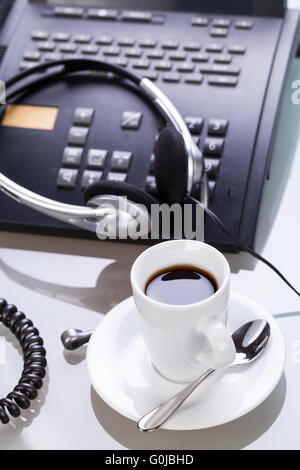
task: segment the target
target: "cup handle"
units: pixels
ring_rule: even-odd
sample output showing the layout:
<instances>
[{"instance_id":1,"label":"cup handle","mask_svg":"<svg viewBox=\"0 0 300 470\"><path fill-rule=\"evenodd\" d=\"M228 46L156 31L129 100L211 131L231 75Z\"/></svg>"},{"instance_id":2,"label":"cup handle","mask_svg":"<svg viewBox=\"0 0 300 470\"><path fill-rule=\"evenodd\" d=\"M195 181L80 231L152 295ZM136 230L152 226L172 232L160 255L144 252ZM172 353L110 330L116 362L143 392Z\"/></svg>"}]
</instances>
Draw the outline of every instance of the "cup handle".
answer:
<instances>
[{"instance_id":1,"label":"cup handle","mask_svg":"<svg viewBox=\"0 0 300 470\"><path fill-rule=\"evenodd\" d=\"M209 345L206 351L200 354L201 362L210 367L215 369L224 367L232 363L236 357L236 349L230 333L221 320L215 317L211 317L202 323L200 328L202 336L204 335Z\"/></svg>"}]
</instances>

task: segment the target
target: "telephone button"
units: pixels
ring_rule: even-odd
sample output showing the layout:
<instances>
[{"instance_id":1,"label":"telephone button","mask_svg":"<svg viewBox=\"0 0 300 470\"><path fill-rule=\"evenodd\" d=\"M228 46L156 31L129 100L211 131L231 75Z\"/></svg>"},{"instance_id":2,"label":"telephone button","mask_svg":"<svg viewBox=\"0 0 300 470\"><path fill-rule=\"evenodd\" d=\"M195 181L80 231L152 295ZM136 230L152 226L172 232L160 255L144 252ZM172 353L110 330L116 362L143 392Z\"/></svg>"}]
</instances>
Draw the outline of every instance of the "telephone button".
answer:
<instances>
[{"instance_id":1,"label":"telephone button","mask_svg":"<svg viewBox=\"0 0 300 470\"><path fill-rule=\"evenodd\" d=\"M87 163L87 167L92 168L102 169L104 168L108 152L107 150L97 149L90 149L88 152Z\"/></svg>"},{"instance_id":2,"label":"telephone button","mask_svg":"<svg viewBox=\"0 0 300 470\"><path fill-rule=\"evenodd\" d=\"M38 47L40 51L53 52L55 50L56 46L56 44L54 42L50 41L46 41L44 42L40 42L38 45Z\"/></svg>"},{"instance_id":3,"label":"telephone button","mask_svg":"<svg viewBox=\"0 0 300 470\"><path fill-rule=\"evenodd\" d=\"M91 171L87 170L85 171L84 171L81 182L81 185L82 189L85 189L93 184L94 184L100 181L102 177L102 172L98 171Z\"/></svg>"},{"instance_id":4,"label":"telephone button","mask_svg":"<svg viewBox=\"0 0 300 470\"><path fill-rule=\"evenodd\" d=\"M231 24L231 20L227 19L226 19L220 18L222 19L217 19L213 20L213 26L219 28L229 28Z\"/></svg>"},{"instance_id":5,"label":"telephone button","mask_svg":"<svg viewBox=\"0 0 300 470\"><path fill-rule=\"evenodd\" d=\"M80 165L83 153L83 149L82 148L72 147L66 147L64 151L63 158L63 165L70 166L79 167Z\"/></svg>"},{"instance_id":6,"label":"telephone button","mask_svg":"<svg viewBox=\"0 0 300 470\"><path fill-rule=\"evenodd\" d=\"M61 42L66 42L70 40L71 36L69 33L63 32L56 32L58 33L54 33L52 38L54 41Z\"/></svg>"},{"instance_id":7,"label":"telephone button","mask_svg":"<svg viewBox=\"0 0 300 470\"><path fill-rule=\"evenodd\" d=\"M54 7L54 15L60 17L78 18L83 17L84 13L84 8L80 7L73 7L58 6Z\"/></svg>"},{"instance_id":8,"label":"telephone button","mask_svg":"<svg viewBox=\"0 0 300 470\"><path fill-rule=\"evenodd\" d=\"M147 176L146 181L146 183L145 188L148 193L152 194L156 194L157 192L157 187L156 178L153 176Z\"/></svg>"},{"instance_id":9,"label":"telephone button","mask_svg":"<svg viewBox=\"0 0 300 470\"><path fill-rule=\"evenodd\" d=\"M214 181L209 181L208 184L209 191L209 195L211 200L214 198L216 189L216 182Z\"/></svg>"},{"instance_id":10,"label":"telephone button","mask_svg":"<svg viewBox=\"0 0 300 470\"><path fill-rule=\"evenodd\" d=\"M190 21L192 26L196 26L203 27L207 26L209 23L209 19L204 17L192 17Z\"/></svg>"},{"instance_id":11,"label":"telephone button","mask_svg":"<svg viewBox=\"0 0 300 470\"><path fill-rule=\"evenodd\" d=\"M107 179L108 181L125 182L127 177L127 175L126 173L110 172L109 174L108 172Z\"/></svg>"},{"instance_id":12,"label":"telephone button","mask_svg":"<svg viewBox=\"0 0 300 470\"><path fill-rule=\"evenodd\" d=\"M240 29L252 29L254 24L253 21L249 20L237 20L235 23L235 28Z\"/></svg>"},{"instance_id":13,"label":"telephone button","mask_svg":"<svg viewBox=\"0 0 300 470\"><path fill-rule=\"evenodd\" d=\"M225 137L227 132L228 126L228 120L222 119L211 119L209 120L208 129L208 134L211 135Z\"/></svg>"},{"instance_id":14,"label":"telephone button","mask_svg":"<svg viewBox=\"0 0 300 470\"><path fill-rule=\"evenodd\" d=\"M26 51L23 56L24 60L35 61L39 61L41 58L42 54L38 51Z\"/></svg>"},{"instance_id":15,"label":"telephone button","mask_svg":"<svg viewBox=\"0 0 300 470\"><path fill-rule=\"evenodd\" d=\"M236 77L221 75L217 76L209 76L208 81L209 85L216 86L226 86L233 87L237 86L238 82L238 78Z\"/></svg>"},{"instance_id":16,"label":"telephone button","mask_svg":"<svg viewBox=\"0 0 300 470\"><path fill-rule=\"evenodd\" d=\"M138 22L151 22L152 18L152 14L151 12L143 11L123 11L122 14L121 18L123 21Z\"/></svg>"},{"instance_id":17,"label":"telephone button","mask_svg":"<svg viewBox=\"0 0 300 470\"><path fill-rule=\"evenodd\" d=\"M235 44L228 47L228 52L234 54L244 54L246 51L246 46L244 45L239 44Z\"/></svg>"},{"instance_id":18,"label":"telephone button","mask_svg":"<svg viewBox=\"0 0 300 470\"><path fill-rule=\"evenodd\" d=\"M149 173L152 175L156 174L155 173L155 156L153 153L150 158Z\"/></svg>"},{"instance_id":19,"label":"telephone button","mask_svg":"<svg viewBox=\"0 0 300 470\"><path fill-rule=\"evenodd\" d=\"M77 145L84 146L86 143L89 131L89 129L88 128L80 127L71 127L68 138L68 143L72 145Z\"/></svg>"},{"instance_id":20,"label":"telephone button","mask_svg":"<svg viewBox=\"0 0 300 470\"><path fill-rule=\"evenodd\" d=\"M49 38L50 34L48 31L40 30L35 30L37 31L32 31L31 36L32 39L35 40L41 41L43 40L47 40Z\"/></svg>"},{"instance_id":21,"label":"telephone button","mask_svg":"<svg viewBox=\"0 0 300 470\"><path fill-rule=\"evenodd\" d=\"M76 108L75 110L73 122L75 123L73 124L84 125L90 125L92 122L94 114L94 109L90 108Z\"/></svg>"},{"instance_id":22,"label":"telephone button","mask_svg":"<svg viewBox=\"0 0 300 470\"><path fill-rule=\"evenodd\" d=\"M142 113L138 112L126 111L122 114L121 125L122 129L131 130L138 130L141 124L142 118Z\"/></svg>"},{"instance_id":23,"label":"telephone button","mask_svg":"<svg viewBox=\"0 0 300 470\"><path fill-rule=\"evenodd\" d=\"M213 37L227 37L228 33L228 30L224 28L219 28L215 27L211 29L210 34Z\"/></svg>"},{"instance_id":24,"label":"telephone button","mask_svg":"<svg viewBox=\"0 0 300 470\"><path fill-rule=\"evenodd\" d=\"M224 146L224 139L210 138L206 138L204 144L204 155L219 156L219 158L222 154Z\"/></svg>"},{"instance_id":25,"label":"telephone button","mask_svg":"<svg viewBox=\"0 0 300 470\"><path fill-rule=\"evenodd\" d=\"M191 134L197 134L195 135L201 134L203 126L204 120L202 117L198 117L188 116L185 118L185 122Z\"/></svg>"},{"instance_id":26,"label":"telephone button","mask_svg":"<svg viewBox=\"0 0 300 470\"><path fill-rule=\"evenodd\" d=\"M130 162L132 157L132 153L130 152L118 151L114 151L112 155L111 162L111 169L121 171L127 171L130 165Z\"/></svg>"},{"instance_id":27,"label":"telephone button","mask_svg":"<svg viewBox=\"0 0 300 470\"><path fill-rule=\"evenodd\" d=\"M78 172L78 171L79 170L62 168L59 171L57 179L57 186L61 188L67 188L71 189L75 188Z\"/></svg>"},{"instance_id":28,"label":"telephone button","mask_svg":"<svg viewBox=\"0 0 300 470\"><path fill-rule=\"evenodd\" d=\"M212 179L216 179L218 175L220 166L220 160L216 159L209 158L205 158L205 170L208 177L208 178Z\"/></svg>"},{"instance_id":29,"label":"telephone button","mask_svg":"<svg viewBox=\"0 0 300 470\"><path fill-rule=\"evenodd\" d=\"M93 8L88 10L88 18L92 19L107 20L116 20L117 18L118 12L115 10L97 9L93 9Z\"/></svg>"}]
</instances>

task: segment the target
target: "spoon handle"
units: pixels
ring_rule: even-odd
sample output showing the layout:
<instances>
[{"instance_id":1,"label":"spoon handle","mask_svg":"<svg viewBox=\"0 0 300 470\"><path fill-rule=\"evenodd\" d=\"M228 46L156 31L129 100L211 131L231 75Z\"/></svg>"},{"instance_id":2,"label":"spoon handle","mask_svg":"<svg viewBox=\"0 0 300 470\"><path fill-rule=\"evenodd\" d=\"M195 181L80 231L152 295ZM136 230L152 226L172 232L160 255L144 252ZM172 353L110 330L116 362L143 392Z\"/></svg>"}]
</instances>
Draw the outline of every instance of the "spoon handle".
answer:
<instances>
[{"instance_id":1,"label":"spoon handle","mask_svg":"<svg viewBox=\"0 0 300 470\"><path fill-rule=\"evenodd\" d=\"M214 369L210 369L204 373L192 383L187 386L171 398L142 417L137 424L139 430L146 432L153 431L158 428L162 426L173 414L190 395L206 378L212 375L215 371Z\"/></svg>"}]
</instances>

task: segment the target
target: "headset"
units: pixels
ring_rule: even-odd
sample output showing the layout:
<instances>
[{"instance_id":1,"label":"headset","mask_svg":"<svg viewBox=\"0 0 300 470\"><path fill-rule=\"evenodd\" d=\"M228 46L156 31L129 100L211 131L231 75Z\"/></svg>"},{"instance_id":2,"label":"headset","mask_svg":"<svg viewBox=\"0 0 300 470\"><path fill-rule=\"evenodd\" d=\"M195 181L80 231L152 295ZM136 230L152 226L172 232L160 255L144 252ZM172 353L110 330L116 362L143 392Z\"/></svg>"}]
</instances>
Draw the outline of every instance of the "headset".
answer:
<instances>
[{"instance_id":1,"label":"headset","mask_svg":"<svg viewBox=\"0 0 300 470\"><path fill-rule=\"evenodd\" d=\"M84 71L93 74L129 81L137 92L152 104L166 124L160 133L154 148L155 162L154 170L157 184L157 199L144 190L124 182L102 181L93 184L86 189L84 195L85 206L70 205L46 198L23 187L0 173L0 190L20 203L42 213L65 222L96 233L100 221L106 218L114 221L115 225L122 230L138 220L144 226L150 227L149 220L152 204L165 203L170 206L176 203L189 202L202 207L208 217L244 250L267 265L300 297L300 294L274 265L246 245L229 231L215 214L208 208L209 198L208 182L202 153L194 141L181 115L163 92L151 81L121 67L105 61L79 58L54 61L37 65L14 76L6 82L6 90L25 81L23 84L7 94L7 101L34 88L45 86L70 74ZM26 80L33 75L55 69L51 72L32 80Z\"/></svg>"},{"instance_id":2,"label":"headset","mask_svg":"<svg viewBox=\"0 0 300 470\"><path fill-rule=\"evenodd\" d=\"M160 133L154 149L155 159L155 172L158 195L158 200L144 190L125 182L101 181L89 186L84 194L85 206L77 206L63 203L46 198L19 185L0 173L0 190L17 201L35 210L62 221L96 233L99 221L106 217L113 218L116 225L122 224L122 229L138 219L144 226L149 227L149 214L152 204L163 202L168 204L181 203L190 196L195 188L199 188L199 193L197 198L207 208L209 198L208 185L202 154L198 147L194 142L186 125L179 112L162 91L152 82L122 68L101 60L75 59L67 59L41 64L18 74L6 82L7 90L34 74L56 69L55 73L49 74L44 78L39 78L25 84L8 95L8 99L33 88L56 80L71 73L82 71L98 72L131 82L141 95L147 98L154 106L167 125ZM58 66L63 69L57 71ZM126 201L119 200L126 197Z\"/></svg>"}]
</instances>

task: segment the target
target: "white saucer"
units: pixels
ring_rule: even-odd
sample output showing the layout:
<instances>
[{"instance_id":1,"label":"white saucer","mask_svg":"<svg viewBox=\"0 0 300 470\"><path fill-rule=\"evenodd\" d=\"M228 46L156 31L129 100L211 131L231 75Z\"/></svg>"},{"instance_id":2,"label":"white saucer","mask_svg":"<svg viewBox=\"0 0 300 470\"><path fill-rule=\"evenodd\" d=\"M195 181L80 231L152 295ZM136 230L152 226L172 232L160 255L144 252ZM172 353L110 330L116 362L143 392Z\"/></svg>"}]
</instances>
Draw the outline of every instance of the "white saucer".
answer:
<instances>
[{"instance_id":1,"label":"white saucer","mask_svg":"<svg viewBox=\"0 0 300 470\"><path fill-rule=\"evenodd\" d=\"M183 388L182 384L173 383L163 378L153 367L148 355L136 321L136 311L133 298L130 297L113 308L101 322L91 337L87 352L87 364L90 380L97 394L112 408L121 414L135 421ZM225 372L220 372L200 386L162 428L171 430L190 430L207 428L223 424L243 416L261 404L271 393L279 381L283 372L285 359L285 344L280 330L272 316L260 306L242 295L232 292L229 307L228 327L232 331L244 323L255 318L264 318L271 324L271 336L269 344L260 359L249 365L229 369Z\"/></svg>"}]
</instances>

